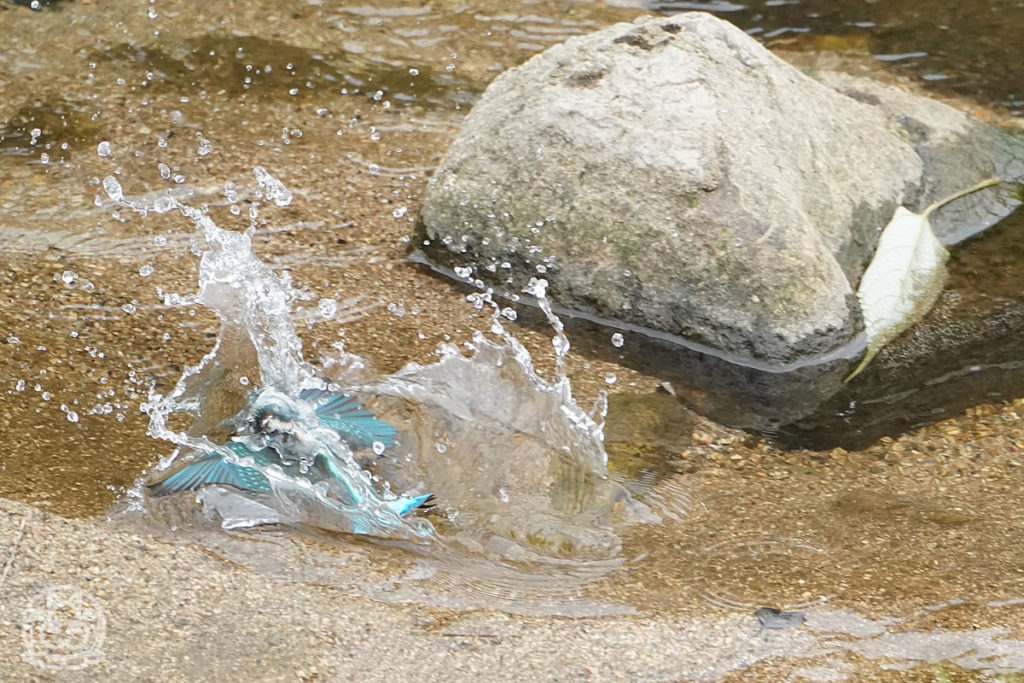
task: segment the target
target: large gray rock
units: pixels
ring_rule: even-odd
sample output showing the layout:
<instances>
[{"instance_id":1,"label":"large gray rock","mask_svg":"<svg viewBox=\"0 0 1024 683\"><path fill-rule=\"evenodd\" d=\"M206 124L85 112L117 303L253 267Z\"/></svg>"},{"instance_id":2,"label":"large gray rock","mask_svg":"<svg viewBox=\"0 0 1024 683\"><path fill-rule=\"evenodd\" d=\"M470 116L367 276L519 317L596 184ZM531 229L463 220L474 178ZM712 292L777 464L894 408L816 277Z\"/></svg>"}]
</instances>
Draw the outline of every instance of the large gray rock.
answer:
<instances>
[{"instance_id":1,"label":"large gray rock","mask_svg":"<svg viewBox=\"0 0 1024 683\"><path fill-rule=\"evenodd\" d=\"M833 357L854 339L861 325L855 290L881 230L900 203L918 209L954 189L963 189L996 172L1020 175L1021 143L944 105L883 86L835 75L816 80L783 62L731 24L698 12L667 18L644 18L557 45L496 79L476 105L428 189L420 226L423 247L435 265L474 267L476 277L516 291L533 275L548 278L556 303L587 314L645 328L726 359L775 372ZM993 223L1013 207L992 192L960 205L956 224L974 232ZM946 227L948 242L962 237L963 230Z\"/></svg>"}]
</instances>

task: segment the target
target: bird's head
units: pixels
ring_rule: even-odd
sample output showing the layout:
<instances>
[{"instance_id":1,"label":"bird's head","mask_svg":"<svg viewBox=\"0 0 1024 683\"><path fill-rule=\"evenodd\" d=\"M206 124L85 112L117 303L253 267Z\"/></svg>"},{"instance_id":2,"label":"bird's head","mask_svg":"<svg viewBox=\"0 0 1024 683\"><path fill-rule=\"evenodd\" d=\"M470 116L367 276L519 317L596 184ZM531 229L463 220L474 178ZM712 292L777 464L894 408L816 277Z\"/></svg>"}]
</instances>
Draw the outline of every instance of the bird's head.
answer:
<instances>
[{"instance_id":1,"label":"bird's head","mask_svg":"<svg viewBox=\"0 0 1024 683\"><path fill-rule=\"evenodd\" d=\"M259 391L251 400L246 420L253 431L264 434L276 434L294 431L296 422L301 419L301 409L299 403L285 394L272 388L266 388Z\"/></svg>"}]
</instances>

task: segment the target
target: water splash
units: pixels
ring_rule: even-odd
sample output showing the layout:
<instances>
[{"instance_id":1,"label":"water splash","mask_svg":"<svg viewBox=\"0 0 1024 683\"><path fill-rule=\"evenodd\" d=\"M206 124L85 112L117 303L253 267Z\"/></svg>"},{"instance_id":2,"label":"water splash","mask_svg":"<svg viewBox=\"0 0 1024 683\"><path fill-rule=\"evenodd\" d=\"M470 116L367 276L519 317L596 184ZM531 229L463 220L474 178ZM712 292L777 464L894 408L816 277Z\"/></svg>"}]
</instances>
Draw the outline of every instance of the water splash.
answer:
<instances>
[{"instance_id":1,"label":"water splash","mask_svg":"<svg viewBox=\"0 0 1024 683\"><path fill-rule=\"evenodd\" d=\"M353 516L320 488L244 458L221 444L242 425L253 377L262 385L294 397L305 388L341 388L373 401L376 414L400 430L398 445L363 469L345 443L337 439L329 445L340 466L365 488L365 502L395 500L392 490L436 492L439 500L433 526L423 518L402 518L380 503L370 511L381 517L385 534L419 540L430 538L464 556L520 563L550 563L569 560L602 561L617 557L621 544L614 527L625 523L657 520L646 507L632 500L624 487L608 477L601 422L608 408L604 394L589 414L575 403L565 368L569 342L545 295L546 281L533 280L525 293L536 300L554 329L555 375L551 382L539 376L526 349L503 326L501 320L515 317L493 302L490 291L469 296L476 308L491 307L490 338L479 332L465 345L468 355L452 343L439 348L440 361L424 366L413 364L390 376L376 375L363 360L338 347L323 357L328 385L305 360L293 320L293 305L300 297L286 275L278 275L251 251L258 210L250 209L250 229L238 233L218 228L206 214L170 196L127 197L115 177L102 183L111 199L143 215L176 211L192 220L205 246L201 256L198 294L165 296L166 305L203 305L216 312L222 326L213 349L196 366L187 368L169 395L152 394L145 407L150 417L149 435L175 443L179 447L156 468L163 471L181 457L217 453L229 461L258 469L273 482L274 495L265 501L224 487L207 487L197 498L230 528L272 522L303 523L326 529L353 531L342 520ZM254 171L265 198L281 206L290 203L291 191L261 167ZM187 432L171 427L175 413L192 418Z\"/></svg>"},{"instance_id":2,"label":"water splash","mask_svg":"<svg viewBox=\"0 0 1024 683\"><path fill-rule=\"evenodd\" d=\"M316 430L316 438L324 447L319 452L353 489L346 502L332 495L327 486L285 473L279 466L258 464L221 443L246 422L246 412L238 410L250 397L249 377L259 377L261 386L270 387L286 396L298 396L303 389L330 389L302 357L302 343L291 320L292 305L299 297L287 276L279 276L255 256L251 246L258 212L250 211L250 229L240 233L221 229L204 213L167 195L150 200L126 197L118 180L110 175L103 180L104 189L113 200L141 214L179 212L193 221L207 248L201 255L199 293L187 296L165 295L167 305L204 305L216 313L222 325L213 349L195 366L186 368L173 390L166 396L152 392L142 409L150 415L149 435L178 445L170 457L161 460L156 470L166 470L184 455L194 458L215 454L230 463L257 470L271 483L272 495L261 498L243 494L227 487L207 486L196 496L210 514L218 516L226 529L269 523L305 523L336 530L362 532L366 528L352 521L363 518L377 521L369 531L422 539L431 537L434 531L426 519L403 519L388 503L398 498L386 488L380 490L356 461L351 448L332 430ZM257 169L257 178L267 197L279 205L290 200L290 193L263 169ZM179 412L194 418L188 432L171 429L170 419ZM303 429L315 429L310 416L299 421Z\"/></svg>"}]
</instances>

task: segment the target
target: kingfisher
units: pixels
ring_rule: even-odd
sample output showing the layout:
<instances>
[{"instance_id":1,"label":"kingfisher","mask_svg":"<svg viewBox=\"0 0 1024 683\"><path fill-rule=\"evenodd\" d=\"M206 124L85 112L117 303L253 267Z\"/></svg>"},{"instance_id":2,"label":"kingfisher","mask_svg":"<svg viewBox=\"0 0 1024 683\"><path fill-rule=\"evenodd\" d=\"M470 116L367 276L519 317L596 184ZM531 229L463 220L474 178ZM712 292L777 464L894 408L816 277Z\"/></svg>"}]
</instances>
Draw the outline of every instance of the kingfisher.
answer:
<instances>
[{"instance_id":1,"label":"kingfisher","mask_svg":"<svg viewBox=\"0 0 1024 683\"><path fill-rule=\"evenodd\" d=\"M228 486L252 494L271 495L275 492L268 473L280 472L296 480L303 479L320 488L331 501L341 504L353 532L361 534L385 534L396 526L395 521L374 517L373 510L381 507L399 517L431 506L434 495L381 497L369 482L365 472L352 460L339 456L333 441L339 439L353 451L370 449L378 455L395 443L397 431L392 425L378 419L351 395L319 389L301 390L297 401L279 390L268 387L254 393L241 415L239 432L224 445L235 457L216 451L203 456L149 486L151 495L159 497L215 485Z\"/></svg>"}]
</instances>

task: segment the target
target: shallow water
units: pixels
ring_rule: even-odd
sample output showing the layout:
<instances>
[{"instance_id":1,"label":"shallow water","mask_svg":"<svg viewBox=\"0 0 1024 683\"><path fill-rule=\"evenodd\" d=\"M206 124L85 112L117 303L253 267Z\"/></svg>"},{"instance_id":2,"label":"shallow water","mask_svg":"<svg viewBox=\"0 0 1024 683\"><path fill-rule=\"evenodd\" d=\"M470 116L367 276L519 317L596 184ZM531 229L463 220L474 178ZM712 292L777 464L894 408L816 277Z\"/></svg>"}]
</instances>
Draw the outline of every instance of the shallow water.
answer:
<instances>
[{"instance_id":1,"label":"shallow water","mask_svg":"<svg viewBox=\"0 0 1024 683\"><path fill-rule=\"evenodd\" d=\"M283 6L272 3L218 3L215 9L162 0L153 4L60 2L52 11L0 10L0 284L0 431L0 494L71 516L102 516L170 448L146 436L147 418L139 411L152 386L164 393L211 349L220 325L202 305L173 305L162 294L195 292L203 243L181 215L132 212L109 199L101 179L115 175L132 195L173 193L192 206L206 206L221 228L245 229L251 205L261 204L253 240L256 256L310 295L292 311L307 360L319 371L338 340L372 364L381 379L413 361L429 366L439 343L463 344L491 323L453 288L402 262L426 177L454 135L465 112L493 76L550 44L637 15L638 9L595 3L506 3L499 11L484 3L443 3L424 8L381 2L357 6L328 2ZM607 429L610 479L661 518L661 524L607 522L619 545L605 554L563 552L518 559L466 545L502 525L480 521L501 507L498 490L477 506L452 501L426 518L450 537L462 532L467 543L420 547L305 531L231 532L185 517L175 532L157 524L153 534L199 545L255 570L384 600L466 609L490 607L531 614L724 614L768 607L806 611L819 633L843 634L843 656L914 664L937 633L1008 627L1009 637L992 636L974 660L953 647L942 655L963 668L1023 672L1024 523L1022 403L986 408L861 452L776 452L760 441L698 419L656 392L658 379L569 353L568 372L581 405L589 406L603 388L613 391ZM964 17L957 3L806 3L710 4L780 49L839 49L853 62L858 52L886 78L907 76L942 95L961 94L1018 113L1024 3L992 2ZM508 327L528 347L542 377L555 377L551 332ZM258 197L252 167L264 166L295 194L289 207ZM210 384L209 401L240 407L246 393L235 381ZM406 414L396 401L394 418L436 426L437 417ZM341 315L323 316L322 299L337 301ZM459 490L458 478L437 475L433 484ZM923 650L905 647L903 631L921 639Z\"/></svg>"}]
</instances>

